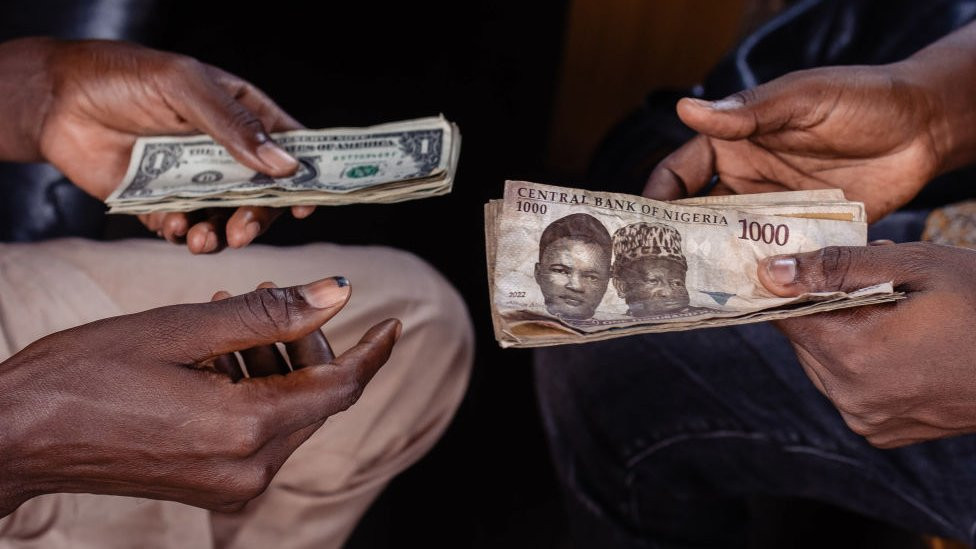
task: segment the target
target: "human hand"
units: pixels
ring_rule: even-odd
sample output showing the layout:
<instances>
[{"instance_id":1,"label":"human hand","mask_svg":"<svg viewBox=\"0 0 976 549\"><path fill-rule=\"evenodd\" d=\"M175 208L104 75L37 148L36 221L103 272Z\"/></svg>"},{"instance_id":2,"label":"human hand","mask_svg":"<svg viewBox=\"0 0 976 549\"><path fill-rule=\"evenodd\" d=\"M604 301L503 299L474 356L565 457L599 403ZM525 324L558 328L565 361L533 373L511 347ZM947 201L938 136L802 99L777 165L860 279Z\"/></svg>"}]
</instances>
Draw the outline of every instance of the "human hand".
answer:
<instances>
[{"instance_id":1,"label":"human hand","mask_svg":"<svg viewBox=\"0 0 976 549\"><path fill-rule=\"evenodd\" d=\"M677 111L680 119L700 134L666 158L653 171L642 194L662 201L698 194L716 174L720 181L714 193L750 193L829 188L841 188L849 200L864 201L869 219L873 222L908 202L931 179L946 167L947 138L942 130L944 117L938 95L919 82L915 63L907 62L886 66L832 67L795 72L716 102L685 98L678 102Z\"/></svg>"},{"instance_id":2,"label":"human hand","mask_svg":"<svg viewBox=\"0 0 976 549\"><path fill-rule=\"evenodd\" d=\"M0 516L6 515L27 499L44 493L79 492L124 495L172 500L219 511L236 510L261 493L287 457L330 416L352 406L376 371L385 363L401 330L397 319L386 320L369 329L358 344L335 359L319 328L342 308L351 294L343 278L331 278L298 287L276 289L265 283L260 290L234 297L219 291L213 303L170 306L95 322L51 335L35 342L0 365L2 431L0 449L5 461L0 479ZM273 346L276 341L284 341L294 370L290 373ZM244 379L234 353L239 350L251 377Z\"/></svg>"},{"instance_id":3,"label":"human hand","mask_svg":"<svg viewBox=\"0 0 976 549\"><path fill-rule=\"evenodd\" d=\"M62 41L34 38L10 42L0 47L0 69L5 66L4 58L14 55L38 59L33 70L0 70L6 78L16 78L19 71L43 76L23 80L32 90L17 96L19 111L32 112L29 131L20 132L33 147L22 148L13 160L47 160L89 194L104 201L123 179L135 139L147 135L208 133L244 166L272 176L283 177L295 172L298 162L272 141L267 132L284 131L303 127L259 90L239 77L185 56L150 49L129 43L106 41ZM138 217L151 230L173 242L185 242L192 253L217 252L225 246L244 247L260 234L282 213L281 209L248 206L236 209L214 209L196 213L154 213ZM315 207L298 205L290 210L296 218L308 217Z\"/></svg>"},{"instance_id":4,"label":"human hand","mask_svg":"<svg viewBox=\"0 0 976 549\"><path fill-rule=\"evenodd\" d=\"M767 289L778 296L795 296L807 292L853 290L888 281L906 294L903 300L892 303L848 309L776 321L776 325L790 339L804 369L819 390L833 402L850 428L877 447L889 448L937 438L976 431L976 340L971 336L976 319L976 253L966 249L919 243L862 247L830 247L816 252L768 258L759 264L758 276Z\"/></svg>"}]
</instances>

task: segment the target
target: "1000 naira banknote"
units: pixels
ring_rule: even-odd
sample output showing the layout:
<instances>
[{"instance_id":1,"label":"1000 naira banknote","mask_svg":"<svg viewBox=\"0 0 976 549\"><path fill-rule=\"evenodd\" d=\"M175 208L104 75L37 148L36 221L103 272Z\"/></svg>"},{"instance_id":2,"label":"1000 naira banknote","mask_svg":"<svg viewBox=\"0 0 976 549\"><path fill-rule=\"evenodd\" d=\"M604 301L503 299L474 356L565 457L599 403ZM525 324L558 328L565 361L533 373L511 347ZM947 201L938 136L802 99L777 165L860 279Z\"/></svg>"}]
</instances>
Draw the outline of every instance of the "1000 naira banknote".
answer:
<instances>
[{"instance_id":1,"label":"1000 naira banknote","mask_svg":"<svg viewBox=\"0 0 976 549\"><path fill-rule=\"evenodd\" d=\"M772 255L805 252L832 245L865 245L866 229L863 204L847 201L839 190L702 198L666 203L628 195L593 192L509 180L505 187L505 198L486 205L486 231L492 312L497 338L502 346L537 346L588 341L644 332L677 330L757 321L897 299L889 283L850 293L809 294L795 298L776 297L762 287L756 273L758 260Z\"/></svg>"},{"instance_id":2,"label":"1000 naira banknote","mask_svg":"<svg viewBox=\"0 0 976 549\"><path fill-rule=\"evenodd\" d=\"M362 128L340 128L320 130L300 130L273 134L275 142L299 161L299 170L292 176L275 179L241 165L222 147L206 136L155 137L139 139L134 147L127 172L121 184L106 201L113 213L146 213L154 211L187 211L206 207L252 205L275 206L306 205L331 205L364 202L393 202L443 194L450 192L460 147L460 137L457 127L440 116Z\"/></svg>"}]
</instances>

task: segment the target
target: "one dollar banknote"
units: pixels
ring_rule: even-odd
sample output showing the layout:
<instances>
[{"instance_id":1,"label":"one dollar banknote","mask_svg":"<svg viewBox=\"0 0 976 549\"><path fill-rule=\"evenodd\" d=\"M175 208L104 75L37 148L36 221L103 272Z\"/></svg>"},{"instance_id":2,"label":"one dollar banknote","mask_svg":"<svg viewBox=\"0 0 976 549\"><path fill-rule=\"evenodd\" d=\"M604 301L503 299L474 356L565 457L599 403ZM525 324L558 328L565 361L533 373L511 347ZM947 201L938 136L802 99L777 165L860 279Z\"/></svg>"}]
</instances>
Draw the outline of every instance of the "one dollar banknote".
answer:
<instances>
[{"instance_id":1,"label":"one dollar banknote","mask_svg":"<svg viewBox=\"0 0 976 549\"><path fill-rule=\"evenodd\" d=\"M150 137L137 139L124 180L106 201L112 213L142 214L158 211L189 211L211 207L232 207L248 205L279 207L298 205L339 205L357 203L389 203L441 195L450 192L460 151L460 134L457 126L439 116L367 127L290 131L271 135L278 145L299 161L297 173L283 178L273 178L245 167L230 155L225 148L206 136Z\"/></svg>"}]
</instances>

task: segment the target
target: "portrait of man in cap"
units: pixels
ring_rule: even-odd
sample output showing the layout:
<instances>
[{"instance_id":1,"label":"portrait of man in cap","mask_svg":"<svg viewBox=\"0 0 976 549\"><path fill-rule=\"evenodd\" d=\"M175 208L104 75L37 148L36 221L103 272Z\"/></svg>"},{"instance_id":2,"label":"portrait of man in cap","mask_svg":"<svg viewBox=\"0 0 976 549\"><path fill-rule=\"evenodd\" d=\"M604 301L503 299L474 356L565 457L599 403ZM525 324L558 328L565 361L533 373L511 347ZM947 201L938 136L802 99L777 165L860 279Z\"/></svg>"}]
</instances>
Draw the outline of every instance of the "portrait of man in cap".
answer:
<instances>
[{"instance_id":1,"label":"portrait of man in cap","mask_svg":"<svg viewBox=\"0 0 976 549\"><path fill-rule=\"evenodd\" d=\"M600 221L588 214L578 213L569 215L552 222L542 233L539 244L539 259L535 266L535 279L541 289L547 310L550 314L569 319L587 319L592 317L606 292L611 272L611 238L609 232Z\"/></svg>"},{"instance_id":2,"label":"portrait of man in cap","mask_svg":"<svg viewBox=\"0 0 976 549\"><path fill-rule=\"evenodd\" d=\"M619 295L628 305L628 314L635 317L648 317L683 310L689 306L689 296L685 284L688 263L681 250L681 236L675 228L663 224L642 222L624 226L615 232L612 239L613 257L612 273L614 286Z\"/></svg>"}]
</instances>

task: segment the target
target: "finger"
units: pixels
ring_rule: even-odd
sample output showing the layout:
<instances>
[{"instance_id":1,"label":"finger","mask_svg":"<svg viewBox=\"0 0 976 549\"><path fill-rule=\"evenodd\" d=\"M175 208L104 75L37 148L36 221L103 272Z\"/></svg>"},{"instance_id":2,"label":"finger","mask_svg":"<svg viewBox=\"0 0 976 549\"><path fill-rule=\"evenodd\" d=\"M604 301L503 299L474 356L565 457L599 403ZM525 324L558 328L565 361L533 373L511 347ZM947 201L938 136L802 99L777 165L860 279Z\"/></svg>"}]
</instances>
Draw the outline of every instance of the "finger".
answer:
<instances>
[{"instance_id":1,"label":"finger","mask_svg":"<svg viewBox=\"0 0 976 549\"><path fill-rule=\"evenodd\" d=\"M279 351L276 345L271 344L269 345L263 345L240 351L241 357L249 377L253 378L274 375L281 375L289 373L290 370L286 361Z\"/></svg>"},{"instance_id":2,"label":"finger","mask_svg":"<svg viewBox=\"0 0 976 549\"><path fill-rule=\"evenodd\" d=\"M168 212L165 216L162 222L162 230L164 238L171 243L180 244L184 242L189 228L189 221L187 213L177 212Z\"/></svg>"},{"instance_id":3,"label":"finger","mask_svg":"<svg viewBox=\"0 0 976 549\"><path fill-rule=\"evenodd\" d=\"M897 287L917 280L924 265L925 245L915 244L857 247L828 247L812 252L790 255L771 256L760 261L757 270L758 278L765 288L777 296L792 297L815 292L848 292L885 282L893 282Z\"/></svg>"},{"instance_id":4,"label":"finger","mask_svg":"<svg viewBox=\"0 0 976 549\"><path fill-rule=\"evenodd\" d=\"M237 382L245 376L236 356L232 353L228 353L217 356L213 361L214 369L228 376L233 382ZM232 297L231 293L222 290L215 293L212 297L211 301L220 301Z\"/></svg>"},{"instance_id":5,"label":"finger","mask_svg":"<svg viewBox=\"0 0 976 549\"><path fill-rule=\"evenodd\" d=\"M213 253L220 251L227 244L224 235L224 229L226 221L230 214L227 208L218 208L211 211L206 219L195 224L187 231L186 240L188 249L194 254Z\"/></svg>"},{"instance_id":6,"label":"finger","mask_svg":"<svg viewBox=\"0 0 976 549\"><path fill-rule=\"evenodd\" d=\"M742 91L717 101L686 98L679 100L676 110L679 117L685 124L699 133L723 140L734 140L750 138L771 132L802 128L821 96L821 81L816 77L795 74L777 79L749 90Z\"/></svg>"},{"instance_id":7,"label":"finger","mask_svg":"<svg viewBox=\"0 0 976 549\"><path fill-rule=\"evenodd\" d=\"M196 364L220 355L263 345L296 340L318 329L341 309L349 299L351 287L345 277L331 277L301 286L261 289L215 302L164 307L130 315L130 321L136 323L142 322L165 337L152 340L151 348L139 351L181 364Z\"/></svg>"},{"instance_id":8,"label":"finger","mask_svg":"<svg viewBox=\"0 0 976 549\"><path fill-rule=\"evenodd\" d=\"M145 225L147 229L153 232L157 232L161 230L166 213L164 212L154 212L149 214L143 214L139 216L140 221Z\"/></svg>"},{"instance_id":9,"label":"finger","mask_svg":"<svg viewBox=\"0 0 976 549\"><path fill-rule=\"evenodd\" d=\"M282 214L284 210L280 208L275 208L248 206L238 208L230 217L225 228L227 243L231 248L241 248L251 243L256 237L264 233L274 220Z\"/></svg>"},{"instance_id":10,"label":"finger","mask_svg":"<svg viewBox=\"0 0 976 549\"><path fill-rule=\"evenodd\" d=\"M273 344L261 345L240 351L240 355L250 377L261 377L278 374L287 374L290 370L286 361L279 351L276 345L272 343ZM263 282L256 288L263 289L278 288L272 282Z\"/></svg>"},{"instance_id":11,"label":"finger","mask_svg":"<svg viewBox=\"0 0 976 549\"><path fill-rule=\"evenodd\" d=\"M273 132L286 131L305 128L304 126L287 113L262 91L249 82L218 67L207 65L208 70L216 81L236 100L259 118L265 128Z\"/></svg>"},{"instance_id":12,"label":"finger","mask_svg":"<svg viewBox=\"0 0 976 549\"><path fill-rule=\"evenodd\" d=\"M715 173L715 153L708 139L703 136L697 136L664 159L656 166L649 177L642 194L651 199L666 201L695 195L709 183Z\"/></svg>"},{"instance_id":13,"label":"finger","mask_svg":"<svg viewBox=\"0 0 976 549\"><path fill-rule=\"evenodd\" d=\"M720 181L716 183L708 193L709 196L721 196L728 195L737 194L735 190L727 184Z\"/></svg>"},{"instance_id":14,"label":"finger","mask_svg":"<svg viewBox=\"0 0 976 549\"><path fill-rule=\"evenodd\" d=\"M357 344L325 366L308 367L285 376L247 380L255 387L261 388L250 393L265 401L275 402L275 424L280 425L283 432L295 432L324 420L334 414L346 409L357 401L365 387L382 365L386 363L400 334L401 324L397 319L388 319L370 328Z\"/></svg>"},{"instance_id":15,"label":"finger","mask_svg":"<svg viewBox=\"0 0 976 549\"><path fill-rule=\"evenodd\" d=\"M327 339L321 330L315 330L302 338L285 344L286 351L290 360L293 370L297 370L311 366L322 365L331 362L335 357L334 353Z\"/></svg>"},{"instance_id":16,"label":"finger","mask_svg":"<svg viewBox=\"0 0 976 549\"><path fill-rule=\"evenodd\" d=\"M284 177L295 172L298 167L298 161L273 142L259 118L227 92L214 78L211 70L202 64L185 62L177 65L179 71L175 80L167 80L162 85L166 98L173 109L196 128L206 133L226 148L233 157L249 168L276 177Z\"/></svg>"},{"instance_id":17,"label":"finger","mask_svg":"<svg viewBox=\"0 0 976 549\"><path fill-rule=\"evenodd\" d=\"M311 215L315 211L316 207L314 206L292 206L291 209L292 216L296 219L303 219Z\"/></svg>"}]
</instances>

